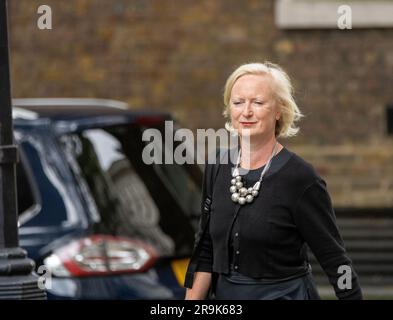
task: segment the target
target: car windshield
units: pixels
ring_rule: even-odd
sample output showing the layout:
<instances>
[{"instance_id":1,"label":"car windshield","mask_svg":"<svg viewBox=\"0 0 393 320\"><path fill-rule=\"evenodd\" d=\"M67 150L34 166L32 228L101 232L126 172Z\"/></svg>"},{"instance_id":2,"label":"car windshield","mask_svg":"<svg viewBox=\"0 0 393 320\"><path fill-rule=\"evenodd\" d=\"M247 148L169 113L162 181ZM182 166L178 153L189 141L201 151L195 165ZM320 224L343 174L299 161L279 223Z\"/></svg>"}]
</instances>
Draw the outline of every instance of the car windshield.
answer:
<instances>
[{"instance_id":1,"label":"car windshield","mask_svg":"<svg viewBox=\"0 0 393 320\"><path fill-rule=\"evenodd\" d=\"M142 160L142 152L147 143L142 141L142 133L145 128L135 125L120 125L108 127L88 129L80 132L63 135L60 139L67 160L78 182L83 197L95 222L93 232L138 238L154 246L161 256L187 256L191 253L200 209L200 190L202 175L201 171L197 164L190 165L168 164L145 164ZM164 127L156 127L162 132Z\"/></svg>"}]
</instances>

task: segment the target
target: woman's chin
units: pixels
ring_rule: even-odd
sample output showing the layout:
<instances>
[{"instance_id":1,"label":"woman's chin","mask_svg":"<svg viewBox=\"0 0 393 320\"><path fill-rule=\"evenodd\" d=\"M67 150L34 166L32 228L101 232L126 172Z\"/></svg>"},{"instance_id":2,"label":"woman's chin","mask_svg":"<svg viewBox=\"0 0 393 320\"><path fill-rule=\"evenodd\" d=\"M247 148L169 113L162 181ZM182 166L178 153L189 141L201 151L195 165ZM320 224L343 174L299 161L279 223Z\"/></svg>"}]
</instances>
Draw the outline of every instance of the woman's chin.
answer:
<instances>
[{"instance_id":1,"label":"woman's chin","mask_svg":"<svg viewBox=\"0 0 393 320\"><path fill-rule=\"evenodd\" d=\"M258 135L256 131L255 133L255 130L248 128L240 128L239 131L240 136L247 137L252 137Z\"/></svg>"}]
</instances>

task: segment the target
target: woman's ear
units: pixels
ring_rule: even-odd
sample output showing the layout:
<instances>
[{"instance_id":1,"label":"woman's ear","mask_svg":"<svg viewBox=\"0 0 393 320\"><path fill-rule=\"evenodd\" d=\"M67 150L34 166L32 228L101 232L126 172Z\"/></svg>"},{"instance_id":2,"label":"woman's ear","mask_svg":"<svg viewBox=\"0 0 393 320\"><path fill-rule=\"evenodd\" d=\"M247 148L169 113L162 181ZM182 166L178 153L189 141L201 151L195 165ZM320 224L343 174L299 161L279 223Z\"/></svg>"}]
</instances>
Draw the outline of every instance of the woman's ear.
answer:
<instances>
[{"instance_id":1,"label":"woman's ear","mask_svg":"<svg viewBox=\"0 0 393 320\"><path fill-rule=\"evenodd\" d=\"M278 120L280 119L281 115L281 107L278 101L276 99L275 104L275 108L276 112L275 119Z\"/></svg>"}]
</instances>

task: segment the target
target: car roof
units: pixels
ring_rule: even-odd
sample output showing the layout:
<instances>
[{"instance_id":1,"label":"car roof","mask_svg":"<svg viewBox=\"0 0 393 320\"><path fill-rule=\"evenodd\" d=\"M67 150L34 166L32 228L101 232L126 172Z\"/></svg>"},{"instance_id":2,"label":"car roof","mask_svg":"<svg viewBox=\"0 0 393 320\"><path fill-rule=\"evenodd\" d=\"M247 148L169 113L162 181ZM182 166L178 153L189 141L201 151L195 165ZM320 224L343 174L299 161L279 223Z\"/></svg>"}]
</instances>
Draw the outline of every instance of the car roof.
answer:
<instances>
[{"instance_id":1,"label":"car roof","mask_svg":"<svg viewBox=\"0 0 393 320\"><path fill-rule=\"evenodd\" d=\"M48 119L55 121L74 121L80 119L108 116L155 116L159 115L165 118L169 117L169 113L147 110L130 110L127 103L115 100L86 98L25 98L21 99L12 99L13 111L13 116L14 120L21 119L25 120Z\"/></svg>"}]
</instances>

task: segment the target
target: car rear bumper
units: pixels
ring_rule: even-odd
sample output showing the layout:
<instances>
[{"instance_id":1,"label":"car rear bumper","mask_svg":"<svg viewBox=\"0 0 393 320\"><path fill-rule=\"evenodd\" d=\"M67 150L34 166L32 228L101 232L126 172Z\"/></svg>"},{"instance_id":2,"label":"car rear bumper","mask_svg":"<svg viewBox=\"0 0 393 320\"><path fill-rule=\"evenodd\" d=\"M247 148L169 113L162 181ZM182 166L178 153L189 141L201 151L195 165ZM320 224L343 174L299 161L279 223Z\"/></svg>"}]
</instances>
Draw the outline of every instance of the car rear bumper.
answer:
<instances>
[{"instance_id":1,"label":"car rear bumper","mask_svg":"<svg viewBox=\"0 0 393 320\"><path fill-rule=\"evenodd\" d=\"M174 275L169 270L158 270L154 268L144 273L95 277L73 278L52 278L47 284L47 289L48 299L102 299L106 300L117 299L141 299L145 300L154 299L162 299L167 300L184 299L185 289L179 285Z\"/></svg>"}]
</instances>

